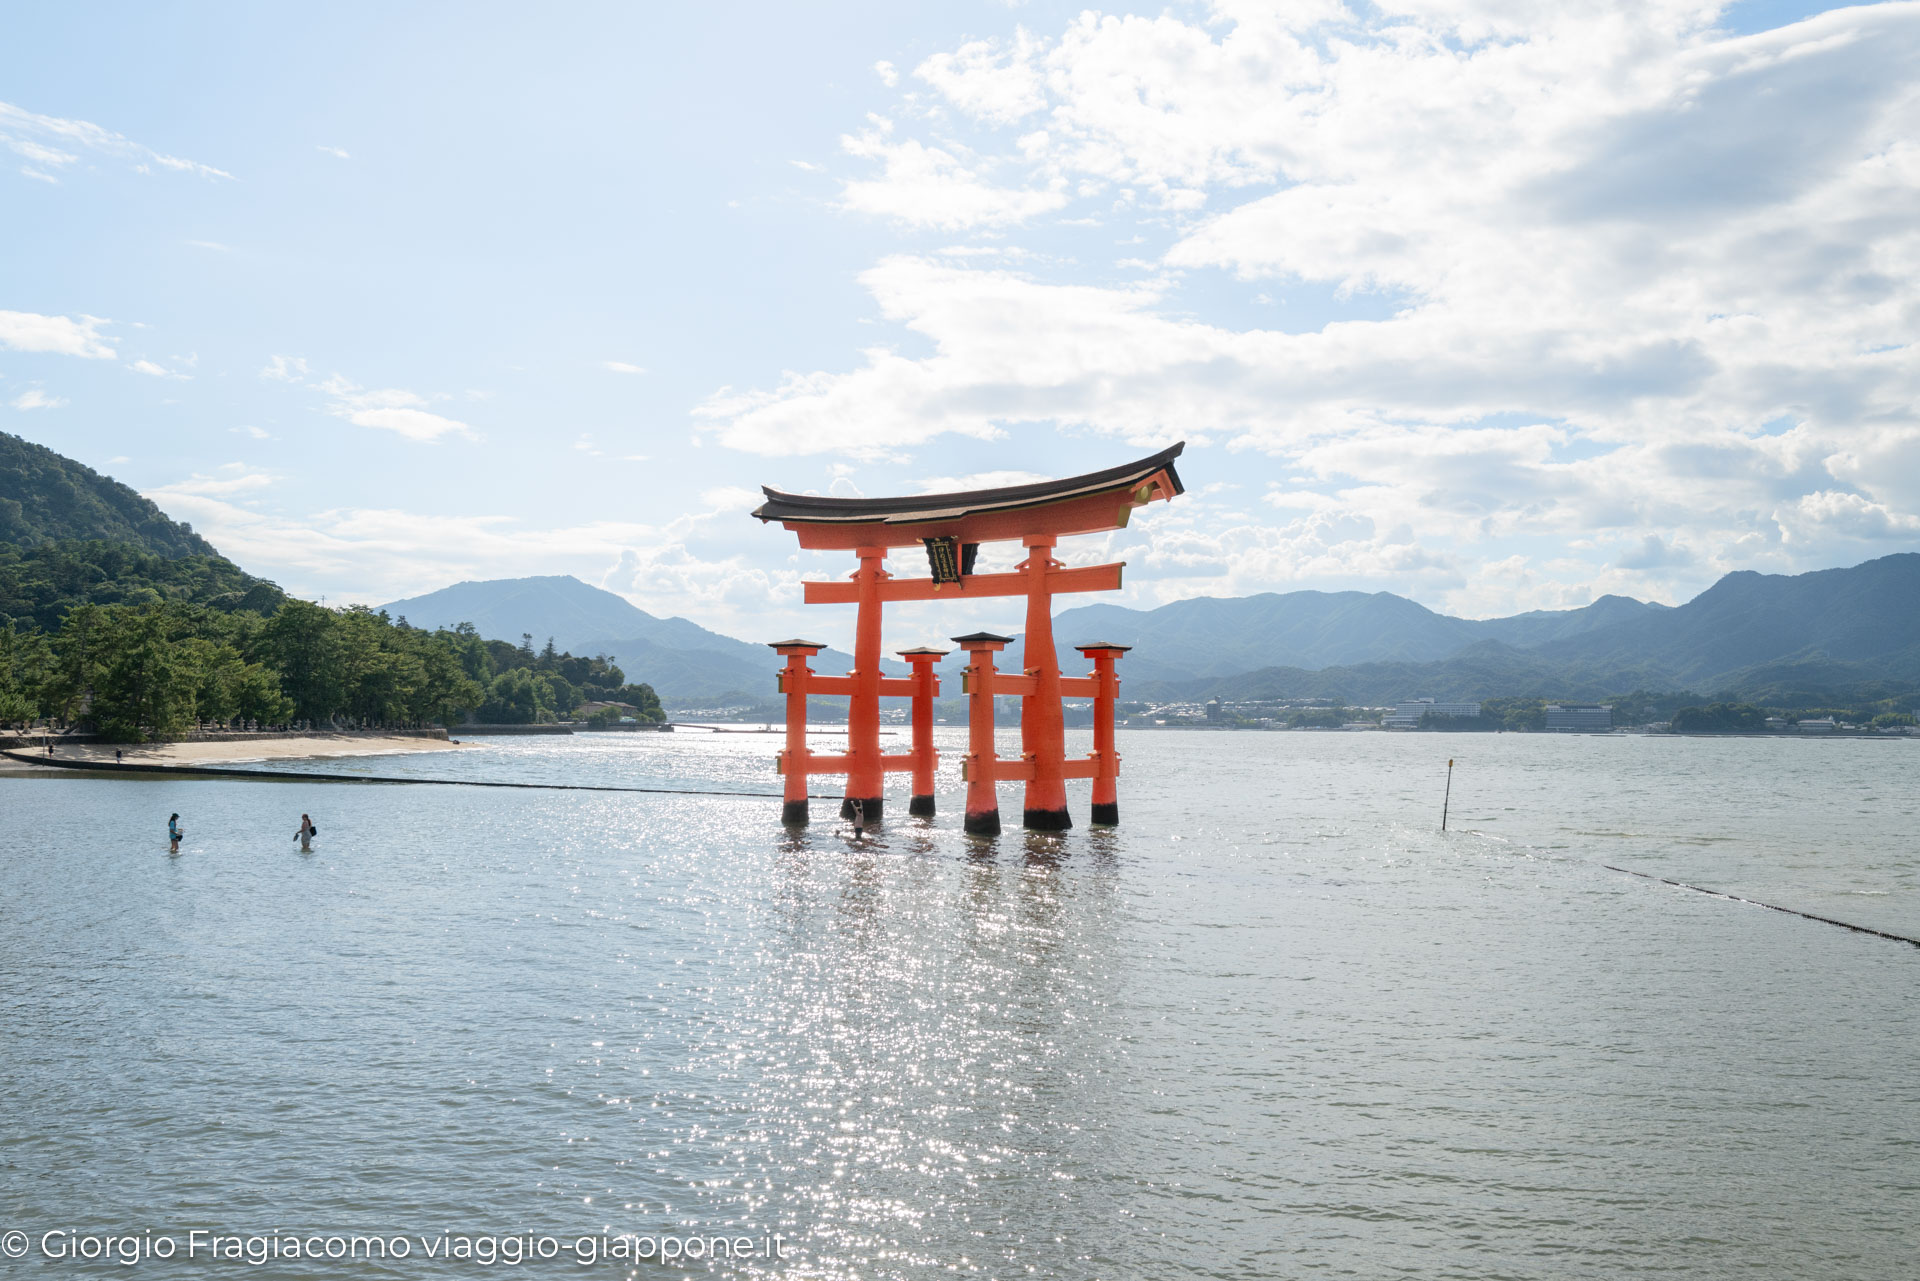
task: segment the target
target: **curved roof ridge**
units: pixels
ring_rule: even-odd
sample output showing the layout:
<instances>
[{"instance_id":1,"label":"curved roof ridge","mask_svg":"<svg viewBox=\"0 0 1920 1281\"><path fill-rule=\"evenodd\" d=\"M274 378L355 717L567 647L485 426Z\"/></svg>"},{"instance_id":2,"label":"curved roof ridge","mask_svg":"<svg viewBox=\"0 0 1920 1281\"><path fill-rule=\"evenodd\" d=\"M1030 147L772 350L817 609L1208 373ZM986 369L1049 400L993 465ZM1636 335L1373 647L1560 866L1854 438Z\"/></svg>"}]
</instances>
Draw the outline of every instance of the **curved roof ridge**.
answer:
<instances>
[{"instance_id":1,"label":"curved roof ridge","mask_svg":"<svg viewBox=\"0 0 1920 1281\"><path fill-rule=\"evenodd\" d=\"M976 511L1014 509L1136 484L1164 470L1178 495L1185 490L1172 463L1184 450L1184 440L1146 458L1104 470L1060 479L991 489L889 498L855 498L794 494L762 486L767 500L750 514L762 520L846 523L925 521L957 518Z\"/></svg>"}]
</instances>

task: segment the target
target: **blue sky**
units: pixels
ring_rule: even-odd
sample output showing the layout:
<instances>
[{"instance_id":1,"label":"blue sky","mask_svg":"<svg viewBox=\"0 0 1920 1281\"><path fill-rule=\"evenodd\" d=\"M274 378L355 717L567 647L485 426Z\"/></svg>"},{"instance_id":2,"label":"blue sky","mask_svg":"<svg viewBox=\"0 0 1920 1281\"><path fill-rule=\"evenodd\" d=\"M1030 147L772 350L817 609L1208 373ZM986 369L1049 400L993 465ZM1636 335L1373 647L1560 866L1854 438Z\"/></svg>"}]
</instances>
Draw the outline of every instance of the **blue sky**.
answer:
<instances>
[{"instance_id":1,"label":"blue sky","mask_svg":"<svg viewBox=\"0 0 1920 1281\"><path fill-rule=\"evenodd\" d=\"M1920 6L1529 5L1510 0L1128 8L1056 6L183 6L9 11L0 57L0 425L133 483L251 570L328 600L386 601L465 579L565 572L737 635L844 632L838 617L798 606L799 577L841 571L746 518L755 485L874 494L1092 469L1185 437L1189 497L1067 557L1129 561L1128 603L1298 588L1392 590L1467 616L1576 605L1609 591L1677 602L1734 568L1793 573L1920 547L1920 447L1912 341L1920 319Z\"/></svg>"}]
</instances>

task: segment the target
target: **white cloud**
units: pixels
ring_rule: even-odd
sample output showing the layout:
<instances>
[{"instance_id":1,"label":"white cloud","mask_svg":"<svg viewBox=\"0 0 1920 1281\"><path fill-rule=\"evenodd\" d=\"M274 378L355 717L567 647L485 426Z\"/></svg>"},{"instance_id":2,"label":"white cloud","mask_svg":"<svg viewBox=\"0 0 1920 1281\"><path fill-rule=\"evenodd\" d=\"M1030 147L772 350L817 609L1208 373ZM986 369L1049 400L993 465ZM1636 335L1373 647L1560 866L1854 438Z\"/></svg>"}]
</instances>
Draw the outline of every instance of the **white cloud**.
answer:
<instances>
[{"instance_id":1,"label":"white cloud","mask_svg":"<svg viewBox=\"0 0 1920 1281\"><path fill-rule=\"evenodd\" d=\"M926 145L917 140L888 141L889 122L876 120L868 130L842 138L843 150L857 157L881 161L884 173L878 179L846 181L841 197L844 208L891 218L913 226L949 230L1017 223L1065 206L1068 197L1058 188L1039 190L996 186L947 150Z\"/></svg>"},{"instance_id":2,"label":"white cloud","mask_svg":"<svg viewBox=\"0 0 1920 1281\"><path fill-rule=\"evenodd\" d=\"M347 160L351 158L349 153L341 148L322 144L315 147L318 151L341 160Z\"/></svg>"},{"instance_id":3,"label":"white cloud","mask_svg":"<svg viewBox=\"0 0 1920 1281\"><path fill-rule=\"evenodd\" d=\"M0 311L0 347L25 352L40 352L110 360L117 354L97 332L99 326L110 323L99 318L84 315L77 318L42 315L24 312Z\"/></svg>"},{"instance_id":4,"label":"white cloud","mask_svg":"<svg viewBox=\"0 0 1920 1281\"><path fill-rule=\"evenodd\" d=\"M1800 497L1775 515L1788 538L1812 538L1834 534L1851 539L1878 539L1910 537L1920 532L1920 515L1891 511L1885 506L1853 493L1825 490Z\"/></svg>"},{"instance_id":5,"label":"white cloud","mask_svg":"<svg viewBox=\"0 0 1920 1281\"><path fill-rule=\"evenodd\" d=\"M27 140L0 135L0 142L18 154L36 163L55 168L61 168L75 163L79 158L74 154Z\"/></svg>"},{"instance_id":6,"label":"white cloud","mask_svg":"<svg viewBox=\"0 0 1920 1281\"><path fill-rule=\"evenodd\" d=\"M10 402L13 408L20 411L57 408L64 406L69 403L66 399L49 395L37 388L30 388L15 396Z\"/></svg>"},{"instance_id":7,"label":"white cloud","mask_svg":"<svg viewBox=\"0 0 1920 1281\"><path fill-rule=\"evenodd\" d=\"M412 440L431 443L449 435L476 437L470 425L421 408L431 402L415 393L402 389L364 389L335 373L318 387L335 398L329 412L359 426L390 431Z\"/></svg>"},{"instance_id":8,"label":"white cloud","mask_svg":"<svg viewBox=\"0 0 1920 1281\"><path fill-rule=\"evenodd\" d=\"M753 564L740 550L713 545L712 532L737 529L741 515L739 492L722 490L708 496L711 509L659 524L607 521L539 527L504 515L447 516L390 509L341 508L294 516L275 510L272 499L282 492L280 477L235 463L143 492L171 516L186 520L231 558L299 593L372 604L438 589L457 581L534 574L570 573L630 597L640 606L659 615L694 615L715 626L756 635L765 628L768 605L799 612L798 571L772 571Z\"/></svg>"},{"instance_id":9,"label":"white cloud","mask_svg":"<svg viewBox=\"0 0 1920 1281\"><path fill-rule=\"evenodd\" d=\"M29 135L55 141L63 147L75 147L132 161L137 171L150 172L154 166L213 179L231 179L232 175L213 167L157 151L90 122L38 114L5 102L0 102L0 128L8 131L8 143L18 151L24 145L67 156L67 160L48 161L37 155L45 163L66 164L77 158L41 143L18 139L18 135Z\"/></svg>"},{"instance_id":10,"label":"white cloud","mask_svg":"<svg viewBox=\"0 0 1920 1281\"><path fill-rule=\"evenodd\" d=\"M184 480L176 482L155 493L164 492L170 496L227 497L271 489L278 479L270 473L254 470L239 461L220 465L213 474L196 473Z\"/></svg>"},{"instance_id":11,"label":"white cloud","mask_svg":"<svg viewBox=\"0 0 1920 1281\"><path fill-rule=\"evenodd\" d=\"M848 206L921 226L1009 225L1039 213L1007 202L1037 193L1060 209L1169 247L1140 282L1063 255L1024 261L1022 273L909 256L884 258L861 277L885 321L909 331L908 349L876 343L848 369L788 372L776 387L716 392L697 412L723 444L757 453L873 456L947 435L1007 441L1035 427L1114 436L1138 447L1196 435L1269 456L1300 481L1248 512L1215 509L1233 539L1194 528L1142 559L1187 586L1292 582L1336 573L1425 586L1463 609L1553 603L1590 589L1660 591L1735 567L1789 570L1913 545L1920 494L1920 142L1920 4L1848 8L1753 37L1717 31L1714 3L1544 6L1400 0L1379 10L1216 3L1211 23L1084 14L1051 36L1019 31L927 59L916 71L943 106L870 123L846 148L878 168L849 186ZM1303 292L1343 318L1291 333L1193 302L1230 275L1269 298ZM1218 454L1189 455L1189 468L1234 466ZM951 112L980 129L959 147ZM1002 173L1019 173L1027 190L992 185Z\"/></svg>"},{"instance_id":12,"label":"white cloud","mask_svg":"<svg viewBox=\"0 0 1920 1281\"><path fill-rule=\"evenodd\" d=\"M647 371L645 367L627 362L615 360L608 360L603 363L605 368L613 372L636 375L645 374Z\"/></svg>"},{"instance_id":13,"label":"white cloud","mask_svg":"<svg viewBox=\"0 0 1920 1281\"><path fill-rule=\"evenodd\" d=\"M941 476L922 479L919 483L922 493L953 493L1018 486L1053 479L1035 472L1019 470L992 470L957 476Z\"/></svg>"},{"instance_id":14,"label":"white cloud","mask_svg":"<svg viewBox=\"0 0 1920 1281\"><path fill-rule=\"evenodd\" d=\"M467 424L419 409L387 407L383 408L349 409L340 415L357 425L391 431L416 441L431 442L450 434L472 437L473 431Z\"/></svg>"},{"instance_id":15,"label":"white cloud","mask_svg":"<svg viewBox=\"0 0 1920 1281\"><path fill-rule=\"evenodd\" d=\"M1010 42L974 41L952 52L936 54L923 61L913 74L934 88L965 113L995 123L1013 123L1042 110L1048 104L1038 60L1043 44L1021 27Z\"/></svg>"},{"instance_id":16,"label":"white cloud","mask_svg":"<svg viewBox=\"0 0 1920 1281\"><path fill-rule=\"evenodd\" d=\"M883 60L875 63L873 69L884 85L891 87L897 86L899 76L897 70L891 62Z\"/></svg>"},{"instance_id":17,"label":"white cloud","mask_svg":"<svg viewBox=\"0 0 1920 1281\"><path fill-rule=\"evenodd\" d=\"M170 370L150 360L138 359L126 366L131 370L147 376L179 380L189 380L191 375Z\"/></svg>"},{"instance_id":18,"label":"white cloud","mask_svg":"<svg viewBox=\"0 0 1920 1281\"><path fill-rule=\"evenodd\" d=\"M478 437L467 423L428 410L431 400L411 391L397 388L367 389L336 373L318 382L312 381L310 367L305 358L274 355L260 373L261 378L312 387L332 397L326 412L359 426L392 432L412 440L430 444L448 436Z\"/></svg>"}]
</instances>

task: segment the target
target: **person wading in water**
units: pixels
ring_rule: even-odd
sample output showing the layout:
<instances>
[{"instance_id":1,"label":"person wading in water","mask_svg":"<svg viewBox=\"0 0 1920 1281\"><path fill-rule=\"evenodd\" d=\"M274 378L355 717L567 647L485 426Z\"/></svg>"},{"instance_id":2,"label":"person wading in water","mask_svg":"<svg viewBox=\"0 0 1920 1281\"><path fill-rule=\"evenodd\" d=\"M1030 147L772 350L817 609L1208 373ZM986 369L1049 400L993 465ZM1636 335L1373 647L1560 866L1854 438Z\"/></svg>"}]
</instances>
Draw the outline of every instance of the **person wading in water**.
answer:
<instances>
[{"instance_id":1,"label":"person wading in water","mask_svg":"<svg viewBox=\"0 0 1920 1281\"><path fill-rule=\"evenodd\" d=\"M301 852L311 852L311 839L317 834L317 828L306 813L302 813L301 823L294 837L299 841Z\"/></svg>"},{"instance_id":2,"label":"person wading in water","mask_svg":"<svg viewBox=\"0 0 1920 1281\"><path fill-rule=\"evenodd\" d=\"M178 853L180 843L185 833L178 823L180 816L177 812L170 815L168 826L169 853Z\"/></svg>"}]
</instances>

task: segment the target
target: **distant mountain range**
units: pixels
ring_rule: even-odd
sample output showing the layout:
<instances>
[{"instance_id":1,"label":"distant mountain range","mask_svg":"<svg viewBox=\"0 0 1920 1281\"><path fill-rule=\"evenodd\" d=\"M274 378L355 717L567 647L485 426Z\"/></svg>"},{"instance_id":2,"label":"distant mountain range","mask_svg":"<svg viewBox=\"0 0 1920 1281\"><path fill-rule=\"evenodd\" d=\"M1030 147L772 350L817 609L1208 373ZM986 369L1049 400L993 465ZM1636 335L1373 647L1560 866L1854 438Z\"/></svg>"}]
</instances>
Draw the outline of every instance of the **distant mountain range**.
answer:
<instances>
[{"instance_id":1,"label":"distant mountain range","mask_svg":"<svg viewBox=\"0 0 1920 1281\"><path fill-rule=\"evenodd\" d=\"M1100 603L1068 609L1055 618L1059 646L1097 639L1136 647L1120 667L1128 697L1240 700L1320 697L1376 705L1419 696L1596 698L1639 690L1731 697L1783 707L1920 696L1920 554L1905 552L1846 568L1786 576L1737 571L1677 608L1610 595L1578 609L1478 620L1452 618L1390 593L1305 591L1234 598L1195 598L1144 611ZM279 591L222 560L206 540L122 483L15 435L0 435L0 614L45 625L79 600L176 599L271 610ZM619 596L563 575L465 583L383 607L427 629L469 622L489 638L547 640L578 654L613 654L629 675L680 705L769 701L777 660L766 647L719 634L683 618L654 616ZM817 663L824 672L848 671L851 656L829 649ZM1018 671L1023 654L1017 637L1000 666ZM942 675L957 675L959 654L945 663Z\"/></svg>"},{"instance_id":2,"label":"distant mountain range","mask_svg":"<svg viewBox=\"0 0 1920 1281\"><path fill-rule=\"evenodd\" d=\"M1539 611L1486 621L1453 619L1391 594L1302 592L1241 598L1188 600L1145 612L1098 605L1064 612L1055 621L1061 640L1098 638L1139 647L1123 664L1135 694L1236 699L1327 697L1374 704L1419 696L1481 698L1505 695L1592 698L1639 689L1723 694L1782 704L1816 704L1838 697L1885 699L1920 689L1920 554L1903 553L1845 568L1788 576L1736 571L1682 606L1668 607L1610 596L1575 611ZM1264 649L1266 662L1247 661Z\"/></svg>"},{"instance_id":3,"label":"distant mountain range","mask_svg":"<svg viewBox=\"0 0 1920 1281\"><path fill-rule=\"evenodd\" d=\"M1783 705L1815 705L1844 697L1881 699L1920 691L1920 555L1909 552L1851 567L1789 576L1734 572L1683 606L1671 607L1610 595L1578 609L1478 620L1452 618L1390 593L1306 591L1235 598L1195 598L1144 611L1098 603L1057 615L1055 635L1063 651L1076 641L1103 640L1136 647L1121 666L1128 696L1242 699L1326 698L1376 705L1420 696L1597 698L1638 689L1723 694ZM470 621L488 636L554 638L564 649L615 654L629 673L676 700L771 698L774 661L765 647L729 638L679 618L659 619L617 596L565 576L468 583L384 607L422 627ZM847 671L849 656L830 650L819 661L821 671ZM1022 660L1017 638L1000 666L1017 671Z\"/></svg>"},{"instance_id":4,"label":"distant mountain range","mask_svg":"<svg viewBox=\"0 0 1920 1281\"><path fill-rule=\"evenodd\" d=\"M1611 626L1635 624L1671 611L1668 607L1610 595L1578 610L1539 611L1490 620L1466 620L1439 614L1406 598L1388 593L1304 591L1233 598L1194 598L1147 611L1097 603L1057 614L1054 633L1060 643L1099 639L1136 646L1124 665L1135 679L1174 680L1235 675L1272 666L1312 670L1363 663L1424 663L1442 660L1488 640L1525 650Z\"/></svg>"},{"instance_id":5,"label":"distant mountain range","mask_svg":"<svg viewBox=\"0 0 1920 1281\"><path fill-rule=\"evenodd\" d=\"M1712 693L1778 705L1817 705L1838 699L1885 699L1920 690L1920 555L1901 553L1859 565L1801 574L1732 573L1684 605L1669 608L1608 596L1585 608L1471 621L1435 615L1395 596L1376 611L1360 611L1337 595L1304 592L1224 601L1183 601L1138 615L1135 631L1121 610L1091 620L1120 643L1137 643L1169 667L1194 662L1195 653L1180 646L1190 606L1222 635L1238 640L1265 615L1287 620L1272 636L1313 635L1318 645L1293 649L1292 661L1225 674L1201 671L1183 676L1135 665L1135 693L1229 699L1327 698L1384 704L1408 697L1597 697L1639 689ZM1388 612L1405 619L1401 648L1343 624Z\"/></svg>"},{"instance_id":6,"label":"distant mountain range","mask_svg":"<svg viewBox=\"0 0 1920 1281\"><path fill-rule=\"evenodd\" d=\"M1733 572L1684 605L1669 607L1610 595L1579 609L1479 620L1452 618L1393 594L1313 591L1185 600L1145 611L1100 603L1069 609L1055 618L1059 645L1098 639L1136 647L1121 666L1127 696L1242 699L1327 698L1376 705L1419 696L1596 698L1630 691L1692 692L1790 707L1920 696L1920 554L1904 552L1854 566L1788 576ZM223 560L207 541L122 483L20 437L0 433L0 615L49 627L71 604L170 599L271 612L280 591ZM563 575L464 583L383 607L427 629L470 621L488 638L547 640L578 654L613 654L628 674L681 705L769 701L777 660L765 646L727 637L684 619L651 615L619 596ZM829 649L817 664L827 673L849 670L851 656ZM1017 671L1023 661L1017 637L1000 666ZM942 674L956 675L960 656L954 654Z\"/></svg>"},{"instance_id":7,"label":"distant mountain range","mask_svg":"<svg viewBox=\"0 0 1920 1281\"><path fill-rule=\"evenodd\" d=\"M559 648L581 655L610 654L632 681L650 683L661 696L682 703L764 701L773 698L773 673L781 662L768 647L724 636L679 617L661 618L645 612L619 596L566 575L465 582L422 596L392 602L380 608L415 625L429 629L471 622L482 635L512 640L531 634L537 646L551 638ZM823 671L844 671L851 667L851 655L827 649L817 661Z\"/></svg>"}]
</instances>

